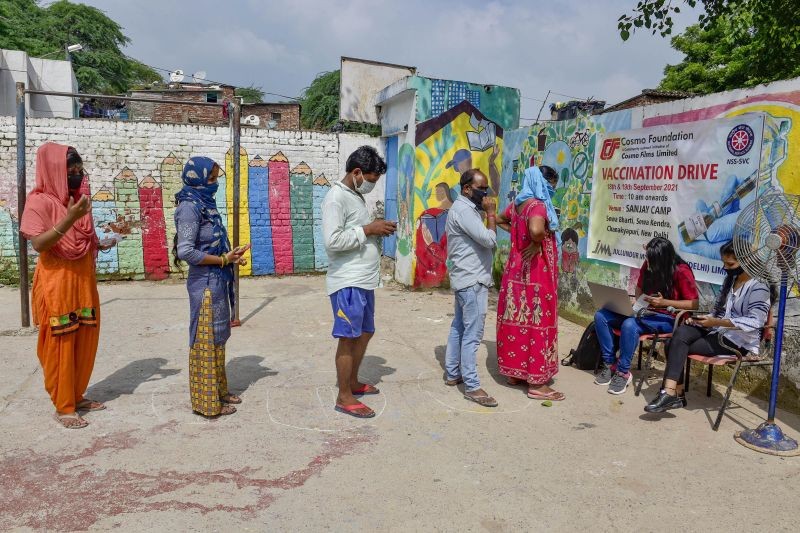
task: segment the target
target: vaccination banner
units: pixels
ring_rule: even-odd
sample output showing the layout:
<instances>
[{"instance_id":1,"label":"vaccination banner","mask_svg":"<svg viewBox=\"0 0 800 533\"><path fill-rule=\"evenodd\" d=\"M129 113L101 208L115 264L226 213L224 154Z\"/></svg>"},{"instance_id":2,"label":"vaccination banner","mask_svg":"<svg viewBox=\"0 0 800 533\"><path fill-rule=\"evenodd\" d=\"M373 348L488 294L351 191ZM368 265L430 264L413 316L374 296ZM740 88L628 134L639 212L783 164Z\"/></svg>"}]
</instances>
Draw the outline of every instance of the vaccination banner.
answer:
<instances>
[{"instance_id":1,"label":"vaccination banner","mask_svg":"<svg viewBox=\"0 0 800 533\"><path fill-rule=\"evenodd\" d=\"M670 239L683 258L691 265L698 280L720 283L724 274L718 252L721 245L731 239L738 213L742 207L753 200L761 182L759 172L764 120L763 114L746 114L732 118L666 125L603 134L599 139L594 165L590 209L587 257L639 268L644 261L644 245L655 236Z\"/></svg>"}]
</instances>

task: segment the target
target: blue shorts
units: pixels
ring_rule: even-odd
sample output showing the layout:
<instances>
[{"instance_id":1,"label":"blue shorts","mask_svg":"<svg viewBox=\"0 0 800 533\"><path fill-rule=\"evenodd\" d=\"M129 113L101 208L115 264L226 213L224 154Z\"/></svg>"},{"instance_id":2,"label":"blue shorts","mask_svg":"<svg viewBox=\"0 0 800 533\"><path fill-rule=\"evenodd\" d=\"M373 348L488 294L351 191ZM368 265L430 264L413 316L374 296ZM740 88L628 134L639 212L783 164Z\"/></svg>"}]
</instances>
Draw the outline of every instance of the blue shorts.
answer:
<instances>
[{"instance_id":1,"label":"blue shorts","mask_svg":"<svg viewBox=\"0 0 800 533\"><path fill-rule=\"evenodd\" d=\"M364 333L374 333L375 329L374 322L374 291L353 287L346 287L330 295L334 319L332 335L336 338L358 338Z\"/></svg>"}]
</instances>

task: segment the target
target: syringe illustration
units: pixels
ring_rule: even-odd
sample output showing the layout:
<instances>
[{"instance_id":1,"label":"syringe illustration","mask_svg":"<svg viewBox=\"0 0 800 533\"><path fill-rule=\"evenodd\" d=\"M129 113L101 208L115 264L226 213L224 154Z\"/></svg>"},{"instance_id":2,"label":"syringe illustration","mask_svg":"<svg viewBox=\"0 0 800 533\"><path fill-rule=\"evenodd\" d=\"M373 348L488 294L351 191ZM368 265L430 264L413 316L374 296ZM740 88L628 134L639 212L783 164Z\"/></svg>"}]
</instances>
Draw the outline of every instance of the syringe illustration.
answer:
<instances>
[{"instance_id":1,"label":"syringe illustration","mask_svg":"<svg viewBox=\"0 0 800 533\"><path fill-rule=\"evenodd\" d=\"M679 224L678 229L684 243L689 244L696 240L706 232L711 224L722 216L726 209L736 200L742 200L755 189L758 183L759 175L759 170L756 170L736 188L734 192L721 203L717 202L712 203L708 212L704 213L696 213L687 218Z\"/></svg>"}]
</instances>

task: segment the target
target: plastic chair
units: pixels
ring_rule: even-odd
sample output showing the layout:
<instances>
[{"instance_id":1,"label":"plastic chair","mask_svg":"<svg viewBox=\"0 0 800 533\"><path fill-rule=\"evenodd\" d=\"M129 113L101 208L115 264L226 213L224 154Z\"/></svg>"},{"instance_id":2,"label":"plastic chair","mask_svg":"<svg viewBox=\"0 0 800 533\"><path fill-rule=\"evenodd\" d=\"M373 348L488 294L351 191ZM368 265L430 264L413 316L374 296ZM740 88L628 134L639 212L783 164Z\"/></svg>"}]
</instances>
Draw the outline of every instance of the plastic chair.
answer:
<instances>
[{"instance_id":1,"label":"plastic chair","mask_svg":"<svg viewBox=\"0 0 800 533\"><path fill-rule=\"evenodd\" d=\"M707 397L711 397L713 377L713 370L715 366L733 365L733 370L716 419L712 427L714 431L718 430L725 411L729 404L730 396L742 367L765 366L772 366L773 362L767 355L770 351L773 330L772 313L770 312L767 320L767 324L761 331L761 343L758 354L752 354L748 352L743 353L726 341L723 332L735 328L727 328L718 332L718 343L732 353L712 356L693 354L688 354L684 376L684 390L689 391L691 364L693 360L708 366L708 374L706 392Z\"/></svg>"}]
</instances>

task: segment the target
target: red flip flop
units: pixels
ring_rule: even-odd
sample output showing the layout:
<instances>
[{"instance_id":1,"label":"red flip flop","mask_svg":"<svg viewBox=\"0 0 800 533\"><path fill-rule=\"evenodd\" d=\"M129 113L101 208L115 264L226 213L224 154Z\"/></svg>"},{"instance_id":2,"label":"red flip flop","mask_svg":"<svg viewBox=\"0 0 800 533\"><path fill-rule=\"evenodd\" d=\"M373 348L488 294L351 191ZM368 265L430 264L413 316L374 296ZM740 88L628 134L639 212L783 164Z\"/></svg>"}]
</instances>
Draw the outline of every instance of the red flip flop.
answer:
<instances>
[{"instance_id":1,"label":"red flip flop","mask_svg":"<svg viewBox=\"0 0 800 533\"><path fill-rule=\"evenodd\" d=\"M363 386L356 390L351 391L353 395L370 395L379 394L380 390L373 386L368 384L364 384Z\"/></svg>"},{"instance_id":2,"label":"red flip flop","mask_svg":"<svg viewBox=\"0 0 800 533\"><path fill-rule=\"evenodd\" d=\"M337 403L335 406L335 410L342 413L358 418L371 418L375 416L375 412L373 411L367 406L362 403L358 403L353 405L343 405ZM364 414L356 413L355 410L365 408L371 410L370 414Z\"/></svg>"}]
</instances>

